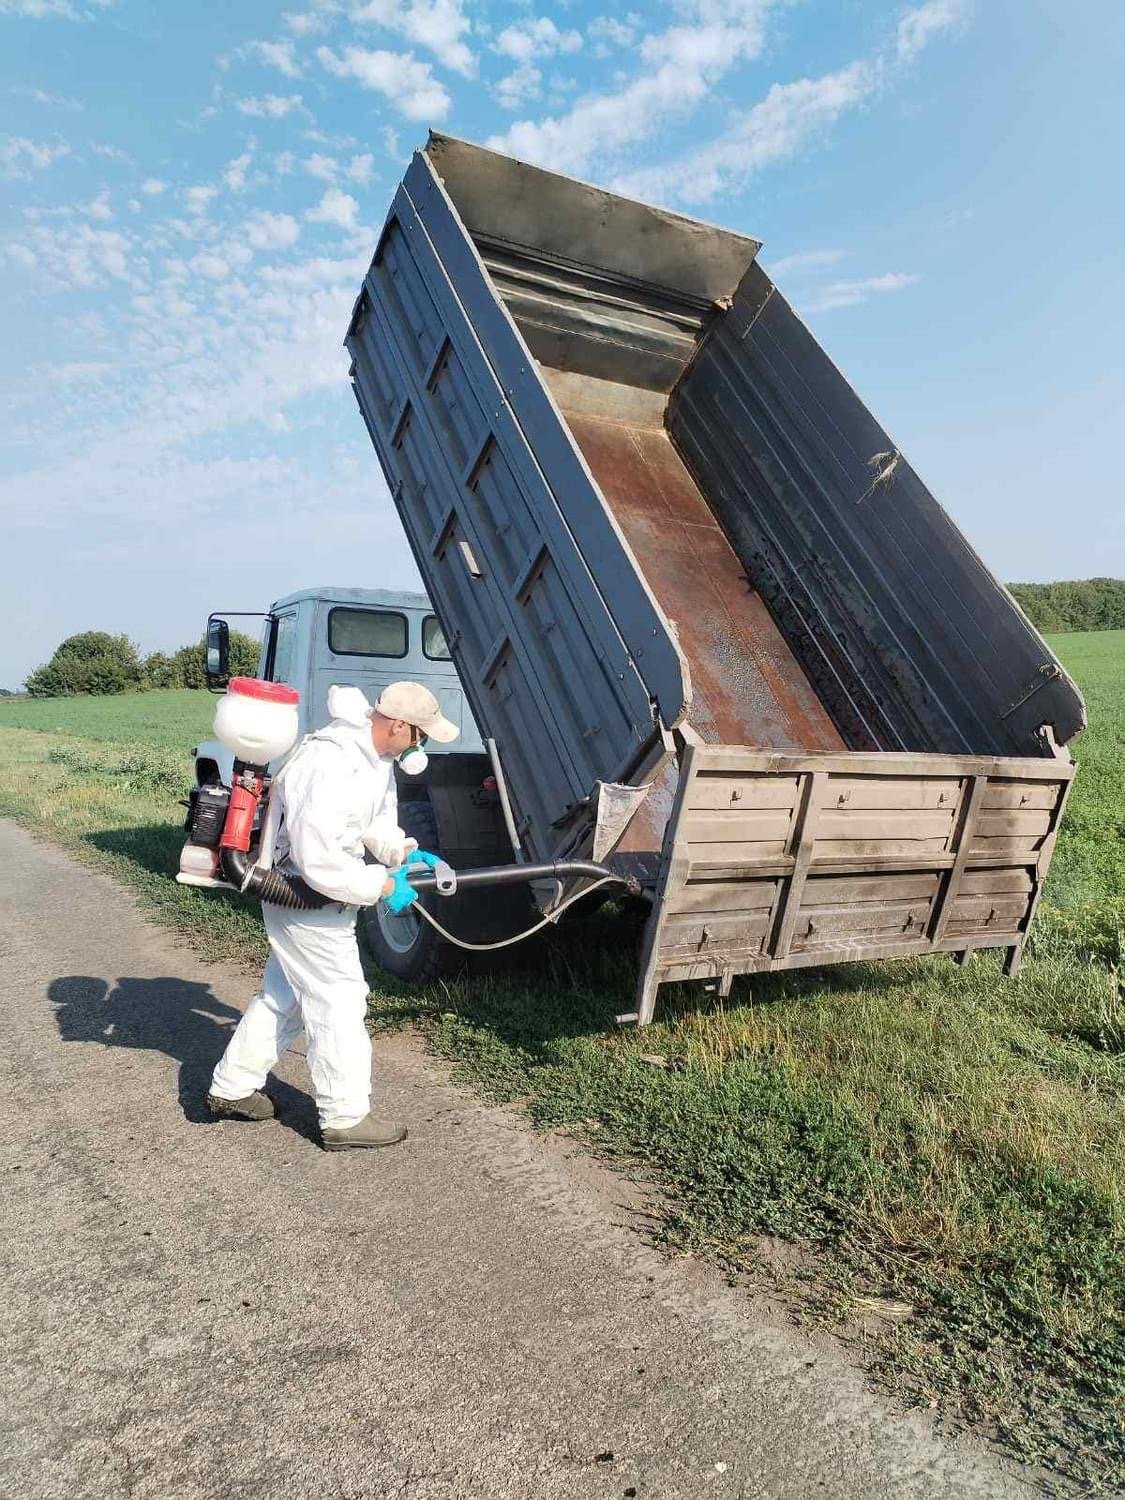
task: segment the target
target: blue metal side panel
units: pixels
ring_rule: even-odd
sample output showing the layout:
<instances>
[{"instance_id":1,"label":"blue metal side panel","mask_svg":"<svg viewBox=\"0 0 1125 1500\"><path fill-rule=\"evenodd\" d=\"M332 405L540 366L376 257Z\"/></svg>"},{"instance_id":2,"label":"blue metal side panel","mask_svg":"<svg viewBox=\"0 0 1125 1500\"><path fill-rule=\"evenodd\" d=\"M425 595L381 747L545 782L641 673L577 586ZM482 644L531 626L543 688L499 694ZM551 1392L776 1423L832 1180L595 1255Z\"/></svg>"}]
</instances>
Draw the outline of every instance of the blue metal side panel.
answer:
<instances>
[{"instance_id":1,"label":"blue metal side panel","mask_svg":"<svg viewBox=\"0 0 1125 1500\"><path fill-rule=\"evenodd\" d=\"M346 341L353 360L355 392L412 548L482 732L498 739L525 846L534 857L547 858L574 832L566 814L591 793L595 780L615 777L655 732L650 691L578 547L546 470L544 425L562 423L550 402L536 417L533 449L520 418L523 402L480 344L480 315L462 305L464 267L452 285L446 269L454 223L442 223L441 257L406 188L399 189ZM648 626L653 660L659 659L658 616ZM544 391L524 353L523 383ZM481 282L473 291L499 307L477 262ZM632 567L623 545L615 567ZM606 550L617 540L609 527Z\"/></svg>"},{"instance_id":2,"label":"blue metal side panel","mask_svg":"<svg viewBox=\"0 0 1125 1500\"><path fill-rule=\"evenodd\" d=\"M536 470L541 488L536 505L549 495L551 510L568 534L584 569L601 597L615 633L619 634L666 725L678 723L689 701L688 669L664 616L647 585L587 465L559 413L514 322L492 286L485 267L425 154L417 153L405 175L403 185L415 205L493 379L495 396L502 407L497 419L512 423L506 434L515 454L527 459L526 483L533 484Z\"/></svg>"},{"instance_id":3,"label":"blue metal side panel","mask_svg":"<svg viewBox=\"0 0 1125 1500\"><path fill-rule=\"evenodd\" d=\"M1036 729L1048 722L1063 743L1085 723L1082 698L1042 639L995 579L765 274L752 266L728 315L714 327L670 401L668 429L747 568L852 748L1029 755L1045 753Z\"/></svg>"}]
</instances>

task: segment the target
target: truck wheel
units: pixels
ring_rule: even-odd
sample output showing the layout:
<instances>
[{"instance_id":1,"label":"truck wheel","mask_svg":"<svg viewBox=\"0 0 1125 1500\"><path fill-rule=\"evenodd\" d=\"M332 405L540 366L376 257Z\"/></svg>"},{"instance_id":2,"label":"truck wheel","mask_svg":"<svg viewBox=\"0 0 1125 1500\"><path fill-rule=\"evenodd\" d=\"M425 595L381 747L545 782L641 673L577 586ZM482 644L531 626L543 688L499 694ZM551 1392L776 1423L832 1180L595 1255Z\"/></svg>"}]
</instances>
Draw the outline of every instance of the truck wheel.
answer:
<instances>
[{"instance_id":1,"label":"truck wheel","mask_svg":"<svg viewBox=\"0 0 1125 1500\"><path fill-rule=\"evenodd\" d=\"M440 937L432 927L411 908L396 916L382 900L361 911L361 921L371 953L383 970L407 982L426 985L453 967L459 956L459 951ZM416 839L420 848L436 853L438 836L436 819L429 801L413 801L399 805L399 825L409 837ZM435 897L421 894L418 899L429 907Z\"/></svg>"}]
</instances>

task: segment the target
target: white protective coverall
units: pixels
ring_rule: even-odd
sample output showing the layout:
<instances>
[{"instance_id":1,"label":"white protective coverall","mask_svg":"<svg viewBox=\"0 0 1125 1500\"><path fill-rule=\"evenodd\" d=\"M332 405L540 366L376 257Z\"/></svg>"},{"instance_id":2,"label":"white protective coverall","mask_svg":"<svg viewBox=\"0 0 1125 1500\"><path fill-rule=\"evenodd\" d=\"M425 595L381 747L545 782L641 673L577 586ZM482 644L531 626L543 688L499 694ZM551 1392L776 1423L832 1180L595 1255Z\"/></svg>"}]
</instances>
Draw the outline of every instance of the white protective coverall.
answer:
<instances>
[{"instance_id":1,"label":"white protective coverall","mask_svg":"<svg viewBox=\"0 0 1125 1500\"><path fill-rule=\"evenodd\" d=\"M271 952L263 978L214 1073L211 1092L220 1098L236 1101L263 1087L269 1070L305 1028L307 1057L322 1127L350 1128L369 1114L372 1046L364 1023L368 988L362 973L355 933L357 908L380 900L388 869L403 864L406 837L398 826L394 756L380 756L371 741L370 706L357 687L332 687L327 697L332 723L306 737L273 782L268 816L276 831L276 865L334 899L320 910L292 910L263 903L263 915ZM365 848L380 863L364 864Z\"/></svg>"}]
</instances>

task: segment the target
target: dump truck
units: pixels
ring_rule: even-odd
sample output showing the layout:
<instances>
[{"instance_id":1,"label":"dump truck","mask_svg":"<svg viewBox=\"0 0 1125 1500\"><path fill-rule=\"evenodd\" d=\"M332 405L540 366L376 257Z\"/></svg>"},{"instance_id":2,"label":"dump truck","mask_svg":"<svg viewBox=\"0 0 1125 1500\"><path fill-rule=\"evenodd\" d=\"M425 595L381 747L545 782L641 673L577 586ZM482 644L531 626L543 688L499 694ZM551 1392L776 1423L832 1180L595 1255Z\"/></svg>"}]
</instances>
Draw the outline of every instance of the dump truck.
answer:
<instances>
[{"instance_id":1,"label":"dump truck","mask_svg":"<svg viewBox=\"0 0 1125 1500\"><path fill-rule=\"evenodd\" d=\"M649 1022L662 983L699 979L724 996L736 975L868 959L1001 948L1016 971L1055 844L1075 765L1065 746L1086 722L1080 693L1024 614L987 568L758 262L761 241L559 175L449 136L432 132L399 184L346 333L355 397L495 771L512 864L589 859L638 883L649 903L634 1007L619 1019ZM562 892L540 880L536 899L549 911Z\"/></svg>"}]
</instances>

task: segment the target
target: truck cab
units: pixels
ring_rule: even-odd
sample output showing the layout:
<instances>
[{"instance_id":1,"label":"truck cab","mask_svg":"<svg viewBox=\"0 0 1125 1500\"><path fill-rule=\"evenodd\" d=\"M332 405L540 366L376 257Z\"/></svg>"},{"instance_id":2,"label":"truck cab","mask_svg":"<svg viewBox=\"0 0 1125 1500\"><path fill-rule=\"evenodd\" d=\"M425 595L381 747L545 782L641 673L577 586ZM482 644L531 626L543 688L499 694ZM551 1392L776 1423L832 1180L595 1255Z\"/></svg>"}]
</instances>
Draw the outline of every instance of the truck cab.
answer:
<instances>
[{"instance_id":1,"label":"truck cab","mask_svg":"<svg viewBox=\"0 0 1125 1500\"><path fill-rule=\"evenodd\" d=\"M428 745L428 754L484 755L484 747L456 673L441 625L424 593L332 587L299 590L275 601L266 613L257 677L289 685L300 693L300 736L323 726L328 720L327 695L330 685L355 685L374 703L386 685L401 678L420 682L437 696L443 714L460 728L459 738L450 745ZM219 781L229 785L233 757L217 741L209 740L195 748L195 771L197 784Z\"/></svg>"}]
</instances>

